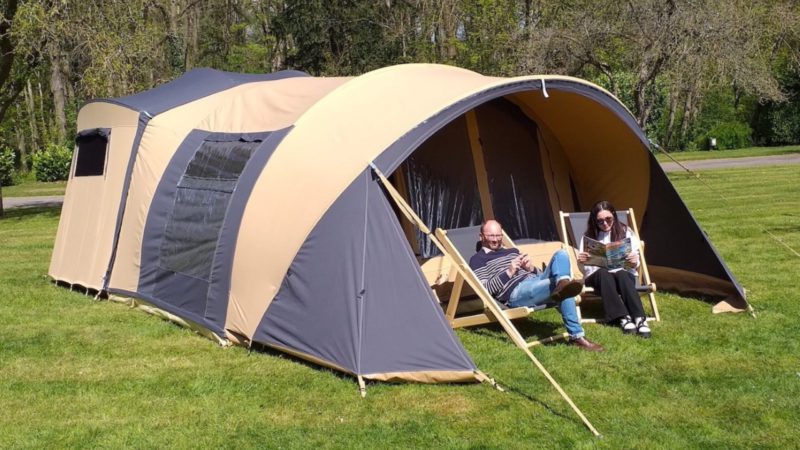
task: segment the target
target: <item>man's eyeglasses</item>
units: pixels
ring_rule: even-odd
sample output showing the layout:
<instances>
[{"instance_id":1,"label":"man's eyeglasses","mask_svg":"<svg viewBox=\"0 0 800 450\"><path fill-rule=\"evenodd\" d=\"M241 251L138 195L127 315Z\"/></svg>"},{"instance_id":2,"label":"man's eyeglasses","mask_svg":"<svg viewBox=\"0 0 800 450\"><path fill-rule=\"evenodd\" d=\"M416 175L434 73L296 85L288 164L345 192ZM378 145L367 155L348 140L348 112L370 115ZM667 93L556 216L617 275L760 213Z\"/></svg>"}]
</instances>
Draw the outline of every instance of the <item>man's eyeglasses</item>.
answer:
<instances>
[{"instance_id":1,"label":"man's eyeglasses","mask_svg":"<svg viewBox=\"0 0 800 450\"><path fill-rule=\"evenodd\" d=\"M611 224L614 222L614 218L612 217L608 217L604 218L598 218L597 221L600 224L604 223L607 224Z\"/></svg>"},{"instance_id":2,"label":"man's eyeglasses","mask_svg":"<svg viewBox=\"0 0 800 450\"><path fill-rule=\"evenodd\" d=\"M501 234L483 234L484 237L495 239L501 238L504 236Z\"/></svg>"}]
</instances>

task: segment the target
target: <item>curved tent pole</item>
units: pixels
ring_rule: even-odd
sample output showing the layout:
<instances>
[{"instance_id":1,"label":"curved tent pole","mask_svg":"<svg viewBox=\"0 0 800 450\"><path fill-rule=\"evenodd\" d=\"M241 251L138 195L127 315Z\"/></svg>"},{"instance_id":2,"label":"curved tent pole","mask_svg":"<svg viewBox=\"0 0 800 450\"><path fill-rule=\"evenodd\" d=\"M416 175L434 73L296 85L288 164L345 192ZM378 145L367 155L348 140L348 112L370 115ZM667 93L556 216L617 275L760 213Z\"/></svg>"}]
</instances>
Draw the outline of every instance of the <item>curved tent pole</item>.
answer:
<instances>
[{"instance_id":1,"label":"curved tent pole","mask_svg":"<svg viewBox=\"0 0 800 450\"><path fill-rule=\"evenodd\" d=\"M527 344L508 318L502 312L496 302L492 299L482 299L485 304L515 344L523 351L579 417L587 428L597 437L602 436L594 427L552 376L528 348ZM430 238L443 254L451 255L439 240L422 221L380 170L373 163L369 164L402 213L429 238ZM471 276L466 277L466 281L478 294L484 290L474 284L480 284L471 271L467 271ZM459 261L453 261L454 264L467 265L462 257Z\"/></svg>"}]
</instances>

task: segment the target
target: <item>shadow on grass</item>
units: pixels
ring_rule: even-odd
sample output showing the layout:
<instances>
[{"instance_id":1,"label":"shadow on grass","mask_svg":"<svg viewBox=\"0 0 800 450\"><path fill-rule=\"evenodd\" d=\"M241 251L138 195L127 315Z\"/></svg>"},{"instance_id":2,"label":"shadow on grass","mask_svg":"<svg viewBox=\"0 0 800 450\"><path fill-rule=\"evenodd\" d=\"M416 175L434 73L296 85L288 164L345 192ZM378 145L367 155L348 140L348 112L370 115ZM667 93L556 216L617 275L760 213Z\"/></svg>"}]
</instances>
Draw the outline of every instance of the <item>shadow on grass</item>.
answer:
<instances>
[{"instance_id":1,"label":"shadow on grass","mask_svg":"<svg viewBox=\"0 0 800 450\"><path fill-rule=\"evenodd\" d=\"M317 372L323 373L327 373L341 380L350 382L357 386L357 377L354 375L337 370L306 360L294 355L275 349L264 344L254 342L248 353L249 355L253 353L279 358L285 359L304 366Z\"/></svg>"},{"instance_id":2,"label":"shadow on grass","mask_svg":"<svg viewBox=\"0 0 800 450\"><path fill-rule=\"evenodd\" d=\"M0 221L19 221L28 219L37 216L47 219L48 218L56 218L60 217L61 211L61 204L54 203L27 207L17 207L9 209L4 209L3 216L0 217Z\"/></svg>"}]
</instances>

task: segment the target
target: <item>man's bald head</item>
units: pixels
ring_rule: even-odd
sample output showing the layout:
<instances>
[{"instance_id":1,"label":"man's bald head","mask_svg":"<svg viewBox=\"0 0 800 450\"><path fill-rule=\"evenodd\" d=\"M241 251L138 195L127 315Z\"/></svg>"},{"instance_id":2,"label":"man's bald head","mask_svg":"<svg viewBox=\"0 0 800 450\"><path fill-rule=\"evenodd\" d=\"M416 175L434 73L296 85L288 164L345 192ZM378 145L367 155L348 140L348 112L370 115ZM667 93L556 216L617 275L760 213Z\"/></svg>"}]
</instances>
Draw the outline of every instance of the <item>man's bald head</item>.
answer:
<instances>
[{"instance_id":1,"label":"man's bald head","mask_svg":"<svg viewBox=\"0 0 800 450\"><path fill-rule=\"evenodd\" d=\"M502 246L502 240L503 236L502 227L499 222L491 219L486 221L482 224L479 236L482 246L491 250L499 250Z\"/></svg>"}]
</instances>

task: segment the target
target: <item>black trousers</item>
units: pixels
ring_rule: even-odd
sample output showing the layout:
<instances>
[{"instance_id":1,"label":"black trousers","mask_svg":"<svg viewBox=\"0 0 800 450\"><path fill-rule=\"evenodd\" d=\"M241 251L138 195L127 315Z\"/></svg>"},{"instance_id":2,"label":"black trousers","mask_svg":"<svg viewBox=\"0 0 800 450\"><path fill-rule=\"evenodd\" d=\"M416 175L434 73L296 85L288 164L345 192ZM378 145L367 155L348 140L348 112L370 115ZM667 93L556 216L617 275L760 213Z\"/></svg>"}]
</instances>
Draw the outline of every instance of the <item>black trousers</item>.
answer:
<instances>
[{"instance_id":1,"label":"black trousers","mask_svg":"<svg viewBox=\"0 0 800 450\"><path fill-rule=\"evenodd\" d=\"M620 270L612 273L601 267L584 281L586 285L593 288L596 294L602 298L607 322L612 322L624 316L629 315L633 318L640 317L646 317L640 298L636 290L636 281L634 275L624 270Z\"/></svg>"}]
</instances>

